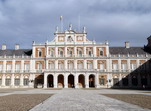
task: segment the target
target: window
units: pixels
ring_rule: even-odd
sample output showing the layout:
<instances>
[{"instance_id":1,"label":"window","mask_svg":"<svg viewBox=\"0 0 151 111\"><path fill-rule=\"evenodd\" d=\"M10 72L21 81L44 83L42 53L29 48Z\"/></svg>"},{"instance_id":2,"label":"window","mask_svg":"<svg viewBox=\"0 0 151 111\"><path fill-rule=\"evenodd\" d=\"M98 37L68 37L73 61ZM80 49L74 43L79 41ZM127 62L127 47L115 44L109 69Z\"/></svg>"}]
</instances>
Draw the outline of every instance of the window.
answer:
<instances>
[{"instance_id":1,"label":"window","mask_svg":"<svg viewBox=\"0 0 151 111\"><path fill-rule=\"evenodd\" d=\"M11 72L11 68L12 66L9 62L7 65L7 70L6 68L7 72Z\"/></svg>"},{"instance_id":2,"label":"window","mask_svg":"<svg viewBox=\"0 0 151 111\"><path fill-rule=\"evenodd\" d=\"M24 83L23 81L24 85L24 86L28 86L29 84L29 79L28 78L24 78Z\"/></svg>"},{"instance_id":3,"label":"window","mask_svg":"<svg viewBox=\"0 0 151 111\"><path fill-rule=\"evenodd\" d=\"M40 48L38 51L38 57L42 57L42 52Z\"/></svg>"},{"instance_id":4,"label":"window","mask_svg":"<svg viewBox=\"0 0 151 111\"><path fill-rule=\"evenodd\" d=\"M131 63L131 70L135 70L136 68L136 63Z\"/></svg>"},{"instance_id":5,"label":"window","mask_svg":"<svg viewBox=\"0 0 151 111\"><path fill-rule=\"evenodd\" d=\"M20 84L20 79L19 78L15 78L15 86L19 86Z\"/></svg>"},{"instance_id":6,"label":"window","mask_svg":"<svg viewBox=\"0 0 151 111\"><path fill-rule=\"evenodd\" d=\"M41 70L42 68L42 63L38 63L38 70Z\"/></svg>"},{"instance_id":7,"label":"window","mask_svg":"<svg viewBox=\"0 0 151 111\"><path fill-rule=\"evenodd\" d=\"M0 64L0 73L3 69L3 64Z\"/></svg>"},{"instance_id":8,"label":"window","mask_svg":"<svg viewBox=\"0 0 151 111\"><path fill-rule=\"evenodd\" d=\"M72 51L69 51L69 57L72 57Z\"/></svg>"},{"instance_id":9,"label":"window","mask_svg":"<svg viewBox=\"0 0 151 111\"><path fill-rule=\"evenodd\" d=\"M93 69L93 64L92 63L88 63L88 67L86 68L90 69Z\"/></svg>"},{"instance_id":10,"label":"window","mask_svg":"<svg viewBox=\"0 0 151 111\"><path fill-rule=\"evenodd\" d=\"M79 62L81 63L78 63L78 69L83 69L83 63Z\"/></svg>"},{"instance_id":11,"label":"window","mask_svg":"<svg viewBox=\"0 0 151 111\"><path fill-rule=\"evenodd\" d=\"M101 75L100 81L100 85L105 85L105 78L102 76Z\"/></svg>"},{"instance_id":12,"label":"window","mask_svg":"<svg viewBox=\"0 0 151 111\"><path fill-rule=\"evenodd\" d=\"M117 71L118 69L118 64L117 63L113 63L113 67L112 65L113 71Z\"/></svg>"},{"instance_id":13,"label":"window","mask_svg":"<svg viewBox=\"0 0 151 111\"><path fill-rule=\"evenodd\" d=\"M63 57L63 51L60 51L60 57Z\"/></svg>"},{"instance_id":14,"label":"window","mask_svg":"<svg viewBox=\"0 0 151 111\"><path fill-rule=\"evenodd\" d=\"M79 53L79 57L82 57L82 51L80 49Z\"/></svg>"},{"instance_id":15,"label":"window","mask_svg":"<svg viewBox=\"0 0 151 111\"><path fill-rule=\"evenodd\" d=\"M74 64L71 62L69 63L68 64L68 69L73 69L74 68Z\"/></svg>"},{"instance_id":16,"label":"window","mask_svg":"<svg viewBox=\"0 0 151 111\"><path fill-rule=\"evenodd\" d=\"M103 49L101 47L99 50L99 56L103 56L104 54L103 53Z\"/></svg>"},{"instance_id":17,"label":"window","mask_svg":"<svg viewBox=\"0 0 151 111\"><path fill-rule=\"evenodd\" d=\"M121 69L123 70L124 73L127 69L127 64L126 63L122 63L121 65Z\"/></svg>"},{"instance_id":18,"label":"window","mask_svg":"<svg viewBox=\"0 0 151 111\"><path fill-rule=\"evenodd\" d=\"M25 63L24 66L25 71L28 72L29 72L30 68L30 64L29 63Z\"/></svg>"},{"instance_id":19,"label":"window","mask_svg":"<svg viewBox=\"0 0 151 111\"><path fill-rule=\"evenodd\" d=\"M8 77L5 81L6 86L10 86L11 82L11 79L9 78Z\"/></svg>"},{"instance_id":20,"label":"window","mask_svg":"<svg viewBox=\"0 0 151 111\"><path fill-rule=\"evenodd\" d=\"M59 63L58 68L60 69L64 69L64 64L63 63Z\"/></svg>"},{"instance_id":21,"label":"window","mask_svg":"<svg viewBox=\"0 0 151 111\"><path fill-rule=\"evenodd\" d=\"M50 51L50 56L53 57L54 57L54 51Z\"/></svg>"},{"instance_id":22,"label":"window","mask_svg":"<svg viewBox=\"0 0 151 111\"><path fill-rule=\"evenodd\" d=\"M19 72L21 68L21 64L16 64L15 70L17 71L15 72Z\"/></svg>"},{"instance_id":23,"label":"window","mask_svg":"<svg viewBox=\"0 0 151 111\"><path fill-rule=\"evenodd\" d=\"M48 65L50 65L50 69L54 69L55 67L54 63L53 62Z\"/></svg>"},{"instance_id":24,"label":"window","mask_svg":"<svg viewBox=\"0 0 151 111\"><path fill-rule=\"evenodd\" d=\"M138 81L136 76L133 76L132 79L132 84L133 86L137 86L138 85Z\"/></svg>"},{"instance_id":25,"label":"window","mask_svg":"<svg viewBox=\"0 0 151 111\"><path fill-rule=\"evenodd\" d=\"M0 77L0 85L2 85L2 79Z\"/></svg>"},{"instance_id":26,"label":"window","mask_svg":"<svg viewBox=\"0 0 151 111\"><path fill-rule=\"evenodd\" d=\"M102 62L100 65L100 70L104 70L104 64Z\"/></svg>"},{"instance_id":27,"label":"window","mask_svg":"<svg viewBox=\"0 0 151 111\"><path fill-rule=\"evenodd\" d=\"M90 57L92 56L92 52L90 50L88 54L89 54L89 58Z\"/></svg>"}]
</instances>

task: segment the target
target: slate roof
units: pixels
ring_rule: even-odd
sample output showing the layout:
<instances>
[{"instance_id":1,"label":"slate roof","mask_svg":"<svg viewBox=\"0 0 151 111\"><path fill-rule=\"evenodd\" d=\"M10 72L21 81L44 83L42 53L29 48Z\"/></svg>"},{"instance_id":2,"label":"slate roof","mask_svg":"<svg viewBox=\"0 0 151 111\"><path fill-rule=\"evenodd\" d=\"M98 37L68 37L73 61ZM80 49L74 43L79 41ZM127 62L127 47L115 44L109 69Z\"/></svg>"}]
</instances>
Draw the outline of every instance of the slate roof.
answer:
<instances>
[{"instance_id":1,"label":"slate roof","mask_svg":"<svg viewBox=\"0 0 151 111\"><path fill-rule=\"evenodd\" d=\"M122 47L110 47L109 50L110 54L114 54L112 55L117 54L145 54L148 53L144 51L144 47L132 47L128 48Z\"/></svg>"},{"instance_id":2,"label":"slate roof","mask_svg":"<svg viewBox=\"0 0 151 111\"><path fill-rule=\"evenodd\" d=\"M21 55L27 56L31 56L32 52L32 50L30 49L20 49L18 50L9 49L5 50L0 50L0 56L6 56L4 55L9 56L14 56L12 55L19 56L23 56Z\"/></svg>"}]
</instances>

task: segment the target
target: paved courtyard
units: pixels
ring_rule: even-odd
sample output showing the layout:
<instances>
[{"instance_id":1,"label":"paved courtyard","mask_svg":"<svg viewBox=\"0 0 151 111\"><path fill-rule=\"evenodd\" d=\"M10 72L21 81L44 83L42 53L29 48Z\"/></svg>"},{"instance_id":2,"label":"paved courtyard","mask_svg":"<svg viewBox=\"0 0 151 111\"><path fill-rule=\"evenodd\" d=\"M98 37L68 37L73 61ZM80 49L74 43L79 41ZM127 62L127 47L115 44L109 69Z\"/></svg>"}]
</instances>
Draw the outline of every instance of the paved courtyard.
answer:
<instances>
[{"instance_id":1,"label":"paved courtyard","mask_svg":"<svg viewBox=\"0 0 151 111\"><path fill-rule=\"evenodd\" d=\"M30 89L26 91L25 90L21 91L14 91L3 94L3 91L0 95L1 96L13 94L38 94L38 93L54 94L54 95L46 100L42 103L36 106L29 111L151 111L148 109L144 109L138 106L127 103L114 99L101 95L102 94L142 94L151 95L151 93L143 93L146 91L127 90L121 90L103 89L95 90L75 89L53 90L35 89Z\"/></svg>"}]
</instances>

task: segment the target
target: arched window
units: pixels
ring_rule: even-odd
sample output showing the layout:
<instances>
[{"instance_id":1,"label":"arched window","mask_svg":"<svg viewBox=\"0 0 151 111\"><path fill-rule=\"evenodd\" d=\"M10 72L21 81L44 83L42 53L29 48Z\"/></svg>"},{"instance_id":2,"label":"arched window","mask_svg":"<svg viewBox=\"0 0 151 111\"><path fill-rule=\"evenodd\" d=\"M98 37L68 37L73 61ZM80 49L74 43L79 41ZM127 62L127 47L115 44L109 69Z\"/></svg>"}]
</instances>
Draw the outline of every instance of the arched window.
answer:
<instances>
[{"instance_id":1,"label":"arched window","mask_svg":"<svg viewBox=\"0 0 151 111\"><path fill-rule=\"evenodd\" d=\"M38 57L42 57L42 50L40 49L38 49Z\"/></svg>"}]
</instances>

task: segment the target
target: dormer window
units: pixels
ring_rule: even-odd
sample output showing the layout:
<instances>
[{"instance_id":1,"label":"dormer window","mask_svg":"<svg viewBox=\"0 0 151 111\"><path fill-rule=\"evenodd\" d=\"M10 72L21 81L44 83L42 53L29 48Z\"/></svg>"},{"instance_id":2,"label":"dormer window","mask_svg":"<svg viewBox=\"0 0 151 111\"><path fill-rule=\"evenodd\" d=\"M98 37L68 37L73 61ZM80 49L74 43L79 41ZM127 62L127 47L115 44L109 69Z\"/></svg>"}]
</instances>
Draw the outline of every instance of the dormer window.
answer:
<instances>
[{"instance_id":1,"label":"dormer window","mask_svg":"<svg viewBox=\"0 0 151 111\"><path fill-rule=\"evenodd\" d=\"M78 41L82 41L83 38L80 36L78 37Z\"/></svg>"},{"instance_id":2,"label":"dormer window","mask_svg":"<svg viewBox=\"0 0 151 111\"><path fill-rule=\"evenodd\" d=\"M70 36L69 35L67 41L72 42L73 40L74 39Z\"/></svg>"}]
</instances>

